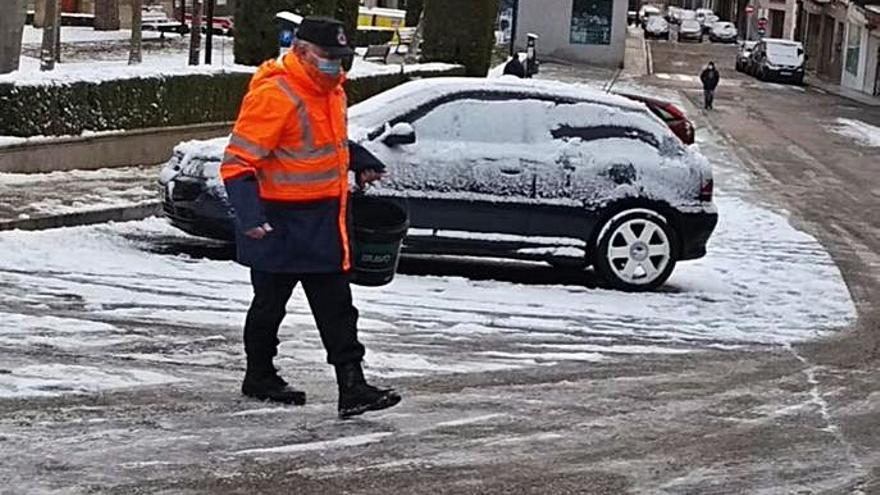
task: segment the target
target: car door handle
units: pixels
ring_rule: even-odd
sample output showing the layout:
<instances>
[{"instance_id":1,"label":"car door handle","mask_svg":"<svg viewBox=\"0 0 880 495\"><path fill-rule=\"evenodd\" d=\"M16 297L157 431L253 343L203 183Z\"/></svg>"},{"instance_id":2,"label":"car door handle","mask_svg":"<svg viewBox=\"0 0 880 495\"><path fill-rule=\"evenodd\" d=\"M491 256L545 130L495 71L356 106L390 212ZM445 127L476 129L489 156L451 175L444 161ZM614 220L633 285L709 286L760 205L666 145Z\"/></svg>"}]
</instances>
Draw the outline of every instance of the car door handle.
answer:
<instances>
[{"instance_id":1,"label":"car door handle","mask_svg":"<svg viewBox=\"0 0 880 495\"><path fill-rule=\"evenodd\" d=\"M503 174L508 175L517 175L522 174L523 170L522 168L514 167L500 167L500 170Z\"/></svg>"}]
</instances>

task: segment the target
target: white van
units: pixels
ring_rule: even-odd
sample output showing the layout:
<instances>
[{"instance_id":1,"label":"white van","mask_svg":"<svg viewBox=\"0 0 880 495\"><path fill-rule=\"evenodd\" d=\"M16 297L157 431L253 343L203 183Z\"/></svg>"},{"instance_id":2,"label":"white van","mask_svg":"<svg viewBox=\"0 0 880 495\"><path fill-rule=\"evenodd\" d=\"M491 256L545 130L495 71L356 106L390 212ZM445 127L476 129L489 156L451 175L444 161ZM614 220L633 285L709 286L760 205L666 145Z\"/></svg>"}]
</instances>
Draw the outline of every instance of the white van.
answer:
<instances>
[{"instance_id":1,"label":"white van","mask_svg":"<svg viewBox=\"0 0 880 495\"><path fill-rule=\"evenodd\" d=\"M802 43L785 39L765 38L756 45L752 53L751 72L761 80L769 80L790 82L802 85L804 77L805 54Z\"/></svg>"}]
</instances>

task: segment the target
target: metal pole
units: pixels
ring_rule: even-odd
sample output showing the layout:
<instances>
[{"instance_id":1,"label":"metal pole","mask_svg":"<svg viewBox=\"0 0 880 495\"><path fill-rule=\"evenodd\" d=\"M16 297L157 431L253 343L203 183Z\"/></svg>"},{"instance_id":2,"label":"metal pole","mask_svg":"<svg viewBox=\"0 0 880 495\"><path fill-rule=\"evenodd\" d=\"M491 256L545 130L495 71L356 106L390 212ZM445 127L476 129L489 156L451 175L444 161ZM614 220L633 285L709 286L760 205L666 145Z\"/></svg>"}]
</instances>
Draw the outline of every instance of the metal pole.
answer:
<instances>
[{"instance_id":1,"label":"metal pole","mask_svg":"<svg viewBox=\"0 0 880 495\"><path fill-rule=\"evenodd\" d=\"M212 45L214 12L215 0L207 0L206 9L207 10L206 14L207 18L206 23L205 56L205 64L210 65L212 62Z\"/></svg>"},{"instance_id":2,"label":"metal pole","mask_svg":"<svg viewBox=\"0 0 880 495\"><path fill-rule=\"evenodd\" d=\"M519 0L514 0L513 7L511 32L510 51L510 57L516 56L516 47L517 28L518 18Z\"/></svg>"}]
</instances>

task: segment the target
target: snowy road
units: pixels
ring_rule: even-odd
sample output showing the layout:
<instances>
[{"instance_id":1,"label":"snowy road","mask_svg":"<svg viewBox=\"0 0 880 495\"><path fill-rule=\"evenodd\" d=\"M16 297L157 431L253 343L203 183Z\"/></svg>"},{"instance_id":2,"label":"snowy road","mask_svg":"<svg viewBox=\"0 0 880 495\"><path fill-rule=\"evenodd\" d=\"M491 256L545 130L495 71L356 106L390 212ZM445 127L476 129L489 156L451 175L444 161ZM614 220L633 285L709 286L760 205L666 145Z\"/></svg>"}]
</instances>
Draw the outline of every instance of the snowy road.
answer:
<instances>
[{"instance_id":1,"label":"snowy road","mask_svg":"<svg viewBox=\"0 0 880 495\"><path fill-rule=\"evenodd\" d=\"M681 264L664 291L651 294L625 294L593 288L592 275L567 273L543 266L502 262L409 260L393 285L382 289L356 289L369 373L405 389L403 406L363 421L340 423L335 419L332 378L302 294L295 295L282 331L279 367L310 392L310 405L300 409L269 407L240 399L236 390L243 366L240 332L250 293L246 270L229 261L229 249L185 236L159 220L0 235L0 419L0 469L22 493L65 486L127 489L135 486L184 487L191 482L201 488L212 464L244 477L242 486L258 486L251 463L286 463L286 480L303 479L324 491L344 472L402 472L422 466L477 466L498 461L517 462L547 455L546 449L582 451L586 437L613 438L631 422L644 423L648 433L670 404L631 408L632 397L710 378L703 372L689 372L665 360L688 355L698 356L689 366L702 366L699 351L713 351L713 362L733 360L747 370L742 353L764 348L792 361L789 344L824 336L853 321L855 311L838 269L814 238L795 230L784 217L723 191L717 199L722 219L704 260ZM633 362L656 370L647 378L619 378L584 390L579 374L628 369ZM801 409L798 394L780 396L771 391L761 413L775 418L779 408ZM717 163L735 192L748 186L737 171ZM703 139L704 151L726 161L715 141ZM596 403L593 413L581 409L585 403ZM594 481L616 486L613 477ZM626 409L626 421L613 416ZM502 388L473 388L495 383ZM365 459L357 453L377 451Z\"/></svg>"}]
</instances>

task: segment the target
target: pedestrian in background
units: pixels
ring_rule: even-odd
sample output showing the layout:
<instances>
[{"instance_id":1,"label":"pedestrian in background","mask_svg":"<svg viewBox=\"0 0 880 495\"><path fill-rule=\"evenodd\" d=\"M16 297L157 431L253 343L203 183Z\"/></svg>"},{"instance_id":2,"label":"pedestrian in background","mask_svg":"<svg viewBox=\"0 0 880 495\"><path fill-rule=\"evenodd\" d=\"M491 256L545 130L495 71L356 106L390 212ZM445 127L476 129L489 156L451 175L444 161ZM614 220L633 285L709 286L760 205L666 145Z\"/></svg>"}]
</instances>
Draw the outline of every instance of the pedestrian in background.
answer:
<instances>
[{"instance_id":1,"label":"pedestrian in background","mask_svg":"<svg viewBox=\"0 0 880 495\"><path fill-rule=\"evenodd\" d=\"M327 17L308 17L303 20L293 47L279 59L264 62L251 81L221 165L221 174L236 217L237 260L250 268L254 295L244 326L244 343L247 359L247 368L241 390L245 396L295 405L305 404L305 392L293 388L279 376L273 362L279 344L278 333L290 296L297 284L302 284L327 354L327 361L335 367L339 394L338 411L340 418L395 406L401 399L395 391L371 386L365 381L361 363L365 351L357 336L358 311L353 305L348 276L351 264L347 218L348 209L350 154L347 132L347 101L343 86L345 78L344 66L354 55L341 22ZM381 177L376 165L367 170L355 170L359 183L368 183Z\"/></svg>"},{"instance_id":2,"label":"pedestrian in background","mask_svg":"<svg viewBox=\"0 0 880 495\"><path fill-rule=\"evenodd\" d=\"M704 91L704 108L710 110L714 108L714 94L720 80L720 75L715 66L714 62L710 61L702 72L700 76Z\"/></svg>"}]
</instances>

